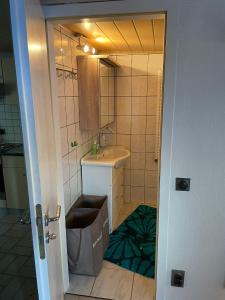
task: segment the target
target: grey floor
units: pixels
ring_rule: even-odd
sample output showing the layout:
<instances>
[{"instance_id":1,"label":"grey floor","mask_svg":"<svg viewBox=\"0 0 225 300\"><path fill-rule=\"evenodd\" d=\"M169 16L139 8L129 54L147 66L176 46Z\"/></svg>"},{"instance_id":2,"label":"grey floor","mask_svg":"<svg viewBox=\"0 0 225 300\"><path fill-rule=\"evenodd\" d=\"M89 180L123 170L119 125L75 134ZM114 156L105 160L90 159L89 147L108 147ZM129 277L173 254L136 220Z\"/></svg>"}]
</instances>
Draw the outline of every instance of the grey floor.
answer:
<instances>
[{"instance_id":1,"label":"grey floor","mask_svg":"<svg viewBox=\"0 0 225 300\"><path fill-rule=\"evenodd\" d=\"M32 241L31 230L30 225L25 225L20 223L20 219L23 212L24 211L12 209L6 209L0 208L0 300L38 300L36 283Z\"/></svg>"}]
</instances>

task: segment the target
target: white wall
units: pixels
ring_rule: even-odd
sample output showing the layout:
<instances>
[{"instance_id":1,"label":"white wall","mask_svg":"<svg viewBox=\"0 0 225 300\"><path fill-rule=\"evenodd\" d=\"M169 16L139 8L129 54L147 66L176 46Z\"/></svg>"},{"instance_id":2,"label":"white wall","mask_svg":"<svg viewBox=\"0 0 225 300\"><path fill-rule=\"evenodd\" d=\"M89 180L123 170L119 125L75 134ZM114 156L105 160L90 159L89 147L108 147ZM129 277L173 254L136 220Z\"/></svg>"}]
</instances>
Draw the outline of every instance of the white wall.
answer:
<instances>
[{"instance_id":1,"label":"white wall","mask_svg":"<svg viewBox=\"0 0 225 300\"><path fill-rule=\"evenodd\" d=\"M225 279L225 202L224 198L225 144L224 132L225 124L225 12L225 2L218 0L181 1L177 0L127 0L110 3L106 3L60 6L45 9L46 16L50 17L99 15L104 14L158 11L166 10L168 14L164 108L163 126L161 186L160 197L159 245L157 292L157 300L220 300L225 299L224 283ZM184 289L170 287L170 273L172 268L184 269L187 273ZM191 189L190 193L174 191L175 178L180 176L191 177Z\"/></svg>"}]
</instances>

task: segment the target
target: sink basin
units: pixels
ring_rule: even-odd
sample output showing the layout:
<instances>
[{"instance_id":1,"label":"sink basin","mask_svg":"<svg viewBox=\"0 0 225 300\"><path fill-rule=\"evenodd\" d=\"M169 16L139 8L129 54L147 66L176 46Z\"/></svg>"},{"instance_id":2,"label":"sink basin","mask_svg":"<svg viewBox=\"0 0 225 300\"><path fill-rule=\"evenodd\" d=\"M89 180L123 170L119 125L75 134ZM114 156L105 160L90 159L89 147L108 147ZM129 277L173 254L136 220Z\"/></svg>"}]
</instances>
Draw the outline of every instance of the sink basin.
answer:
<instances>
[{"instance_id":1,"label":"sink basin","mask_svg":"<svg viewBox=\"0 0 225 300\"><path fill-rule=\"evenodd\" d=\"M119 167L123 165L126 161L130 155L130 151L128 150L123 146L109 146L105 148L101 148L99 153L97 155L93 155L89 152L87 155L82 158L81 163L83 165L106 166Z\"/></svg>"}]
</instances>

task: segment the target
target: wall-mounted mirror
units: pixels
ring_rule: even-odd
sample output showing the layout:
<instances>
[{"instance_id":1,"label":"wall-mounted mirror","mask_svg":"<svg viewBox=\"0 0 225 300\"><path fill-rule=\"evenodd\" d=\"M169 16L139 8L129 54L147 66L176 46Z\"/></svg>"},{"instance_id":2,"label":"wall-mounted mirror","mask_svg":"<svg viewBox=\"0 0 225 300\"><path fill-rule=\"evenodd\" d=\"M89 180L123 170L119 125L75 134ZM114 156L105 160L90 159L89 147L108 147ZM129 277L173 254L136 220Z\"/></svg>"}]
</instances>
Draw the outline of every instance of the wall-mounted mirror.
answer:
<instances>
[{"instance_id":1,"label":"wall-mounted mirror","mask_svg":"<svg viewBox=\"0 0 225 300\"><path fill-rule=\"evenodd\" d=\"M115 69L114 67L103 60L100 59L99 65L100 71L100 94L99 101L100 101L99 105L100 113L99 112L100 120L100 128L106 127L106 126L110 124L114 121L115 111L115 83L114 85L115 77Z\"/></svg>"}]
</instances>

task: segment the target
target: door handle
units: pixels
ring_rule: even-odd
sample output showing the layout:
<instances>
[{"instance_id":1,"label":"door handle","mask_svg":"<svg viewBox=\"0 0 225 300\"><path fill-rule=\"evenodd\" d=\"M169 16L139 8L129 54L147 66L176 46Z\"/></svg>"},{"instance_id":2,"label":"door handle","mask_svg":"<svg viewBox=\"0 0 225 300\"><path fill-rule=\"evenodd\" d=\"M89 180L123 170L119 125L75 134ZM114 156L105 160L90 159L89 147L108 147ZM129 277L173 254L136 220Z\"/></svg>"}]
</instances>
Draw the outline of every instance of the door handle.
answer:
<instances>
[{"instance_id":1,"label":"door handle","mask_svg":"<svg viewBox=\"0 0 225 300\"><path fill-rule=\"evenodd\" d=\"M55 235L57 234L51 233L50 235L49 230L46 234L46 243L50 243L51 240L55 240L57 236Z\"/></svg>"},{"instance_id":2,"label":"door handle","mask_svg":"<svg viewBox=\"0 0 225 300\"><path fill-rule=\"evenodd\" d=\"M56 216L54 217L49 217L48 212L46 213L45 218L45 224L46 228L48 226L50 222L55 222L59 220L61 215L61 206L59 205L57 205Z\"/></svg>"}]
</instances>

